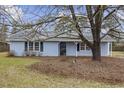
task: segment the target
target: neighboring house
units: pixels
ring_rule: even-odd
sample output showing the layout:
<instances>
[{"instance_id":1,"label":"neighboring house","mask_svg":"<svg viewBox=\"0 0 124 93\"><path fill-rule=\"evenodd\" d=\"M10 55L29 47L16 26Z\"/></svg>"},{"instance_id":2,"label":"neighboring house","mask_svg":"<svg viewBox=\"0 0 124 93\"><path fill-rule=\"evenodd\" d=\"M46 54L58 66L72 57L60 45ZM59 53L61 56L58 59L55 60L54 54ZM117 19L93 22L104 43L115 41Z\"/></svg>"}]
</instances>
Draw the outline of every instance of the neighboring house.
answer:
<instances>
[{"instance_id":1,"label":"neighboring house","mask_svg":"<svg viewBox=\"0 0 124 93\"><path fill-rule=\"evenodd\" d=\"M30 31L22 31L11 35L9 37L7 40L10 45L10 52L14 53L15 56L92 56L92 53L90 48L79 39L76 33L69 32L69 33L62 34L58 36L56 33L52 32L45 32L41 34L35 33L30 33ZM107 56L111 55L111 51L112 49L111 45L114 40L111 37L107 36L102 39L101 48L101 55L103 56ZM84 36L91 41L92 41L92 35L88 33Z\"/></svg>"}]
</instances>

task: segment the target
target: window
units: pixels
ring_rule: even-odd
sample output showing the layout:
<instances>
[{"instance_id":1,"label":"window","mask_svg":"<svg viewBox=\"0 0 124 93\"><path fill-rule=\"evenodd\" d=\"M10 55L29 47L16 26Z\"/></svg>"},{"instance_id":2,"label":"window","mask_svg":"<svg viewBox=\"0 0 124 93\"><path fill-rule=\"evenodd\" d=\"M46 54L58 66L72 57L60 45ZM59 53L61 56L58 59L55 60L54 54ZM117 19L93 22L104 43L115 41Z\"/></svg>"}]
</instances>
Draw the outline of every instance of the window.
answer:
<instances>
[{"instance_id":1,"label":"window","mask_svg":"<svg viewBox=\"0 0 124 93\"><path fill-rule=\"evenodd\" d=\"M43 42L25 42L24 47L25 47L25 51L41 51L42 53L43 49Z\"/></svg>"},{"instance_id":2,"label":"window","mask_svg":"<svg viewBox=\"0 0 124 93\"><path fill-rule=\"evenodd\" d=\"M86 44L86 50L90 50L90 46L89 48Z\"/></svg>"},{"instance_id":3,"label":"window","mask_svg":"<svg viewBox=\"0 0 124 93\"><path fill-rule=\"evenodd\" d=\"M89 47L85 44L84 43L80 43L80 50L90 50L90 47Z\"/></svg>"},{"instance_id":4,"label":"window","mask_svg":"<svg viewBox=\"0 0 124 93\"><path fill-rule=\"evenodd\" d=\"M85 50L85 44L84 43L80 43L80 50Z\"/></svg>"},{"instance_id":5,"label":"window","mask_svg":"<svg viewBox=\"0 0 124 93\"><path fill-rule=\"evenodd\" d=\"M28 46L26 41L25 44L25 51L27 51L27 46Z\"/></svg>"},{"instance_id":6,"label":"window","mask_svg":"<svg viewBox=\"0 0 124 93\"><path fill-rule=\"evenodd\" d=\"M33 42L29 42L29 51L33 51Z\"/></svg>"},{"instance_id":7,"label":"window","mask_svg":"<svg viewBox=\"0 0 124 93\"><path fill-rule=\"evenodd\" d=\"M39 51L39 42L35 42L35 50L38 51Z\"/></svg>"},{"instance_id":8,"label":"window","mask_svg":"<svg viewBox=\"0 0 124 93\"><path fill-rule=\"evenodd\" d=\"M43 52L43 42L40 42L40 51Z\"/></svg>"}]
</instances>

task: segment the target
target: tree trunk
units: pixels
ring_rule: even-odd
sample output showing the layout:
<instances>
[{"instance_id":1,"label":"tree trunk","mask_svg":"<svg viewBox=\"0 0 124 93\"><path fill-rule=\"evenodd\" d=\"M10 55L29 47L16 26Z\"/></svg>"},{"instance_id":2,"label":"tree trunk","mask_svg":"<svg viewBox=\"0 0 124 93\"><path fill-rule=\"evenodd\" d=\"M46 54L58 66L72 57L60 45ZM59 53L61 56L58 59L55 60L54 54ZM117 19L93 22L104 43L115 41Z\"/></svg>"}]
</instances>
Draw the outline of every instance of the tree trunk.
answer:
<instances>
[{"instance_id":1,"label":"tree trunk","mask_svg":"<svg viewBox=\"0 0 124 93\"><path fill-rule=\"evenodd\" d=\"M102 6L97 6L97 8L96 8L96 12L97 10L101 12L98 12L98 14L96 15L94 20L95 20L94 29L92 30L92 34L93 34L93 48L92 48L92 54L93 54L93 57L92 57L93 61L101 62L101 47L100 44L101 44L101 40L100 40L100 33L101 33L102 16L103 16ZM100 11L101 10L101 11Z\"/></svg>"},{"instance_id":2,"label":"tree trunk","mask_svg":"<svg viewBox=\"0 0 124 93\"><path fill-rule=\"evenodd\" d=\"M94 61L101 62L101 49L99 35L98 38L94 41L93 46L91 49L92 51L92 56L93 54L92 59Z\"/></svg>"},{"instance_id":3,"label":"tree trunk","mask_svg":"<svg viewBox=\"0 0 124 93\"><path fill-rule=\"evenodd\" d=\"M93 15L92 7L90 6L86 6L88 17L90 23L93 39L93 43L92 43L86 39L82 32L82 31L79 24L78 23L77 19L75 15L75 12L73 6L70 5L69 8L72 14L73 21L75 22L75 26L77 30L76 30L78 33L81 40L89 46L87 47L90 47L92 51L93 56L92 57L93 61L95 61L100 62L101 60L101 54L100 41L101 43L100 36L101 29L102 19L103 13L102 6L98 5L100 6L97 6L95 10L97 14L95 14L94 18Z\"/></svg>"},{"instance_id":4,"label":"tree trunk","mask_svg":"<svg viewBox=\"0 0 124 93\"><path fill-rule=\"evenodd\" d=\"M101 60L101 55L100 48L97 44L97 46L94 46L93 50L92 48L92 56L93 54L92 59L93 61L97 61L100 62Z\"/></svg>"}]
</instances>

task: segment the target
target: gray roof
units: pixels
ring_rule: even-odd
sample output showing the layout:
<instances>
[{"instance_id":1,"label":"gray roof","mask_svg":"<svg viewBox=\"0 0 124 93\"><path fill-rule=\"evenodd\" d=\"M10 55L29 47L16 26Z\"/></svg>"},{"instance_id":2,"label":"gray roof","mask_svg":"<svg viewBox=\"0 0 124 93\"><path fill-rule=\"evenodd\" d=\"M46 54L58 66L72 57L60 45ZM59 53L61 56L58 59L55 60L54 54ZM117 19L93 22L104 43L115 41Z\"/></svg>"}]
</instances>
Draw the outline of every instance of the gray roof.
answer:
<instances>
[{"instance_id":1,"label":"gray roof","mask_svg":"<svg viewBox=\"0 0 124 93\"><path fill-rule=\"evenodd\" d=\"M77 33L74 32L76 31L71 32L73 31L65 33L64 32L58 33L53 31L45 32L38 33L34 31L35 32L29 31L20 31L14 34L9 35L9 38L8 36L7 41L28 41L26 40L31 41L64 41L69 42L76 41L80 42L81 41L80 38L79 38ZM102 40L102 42L107 42L111 41L109 42L115 41L115 40L111 38L111 37L107 35L108 36L105 36ZM90 41L94 40L92 38L92 37L91 33L87 32L86 34L85 32L85 36L84 34L85 38L86 38Z\"/></svg>"}]
</instances>

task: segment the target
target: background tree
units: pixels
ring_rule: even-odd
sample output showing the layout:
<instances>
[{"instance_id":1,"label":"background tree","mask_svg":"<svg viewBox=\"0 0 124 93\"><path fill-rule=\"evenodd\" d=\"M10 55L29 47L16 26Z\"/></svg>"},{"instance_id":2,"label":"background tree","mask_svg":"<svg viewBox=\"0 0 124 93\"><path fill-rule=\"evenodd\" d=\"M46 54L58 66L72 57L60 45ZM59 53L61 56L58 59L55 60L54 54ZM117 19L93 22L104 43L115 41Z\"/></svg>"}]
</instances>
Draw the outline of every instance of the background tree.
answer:
<instances>
[{"instance_id":1,"label":"background tree","mask_svg":"<svg viewBox=\"0 0 124 93\"><path fill-rule=\"evenodd\" d=\"M97 61L101 61L101 49L100 45L101 41L106 35L110 35L112 36L113 31L114 32L119 33L121 32L117 31L117 28L121 26L121 25L118 20L116 16L115 16L117 11L123 6L104 6L102 5L94 6L89 5L85 7L86 9L87 16L89 24L90 24L90 30L92 34L93 40L93 42L88 41L84 36L82 32L83 32L80 27L79 23L78 23L74 8L73 6L69 6L69 8L71 12L73 21L74 21L75 25L75 27L79 33L79 36L83 42L84 42L91 48L93 56L93 58L92 56L93 60ZM106 34L101 36L102 30L102 29L106 29L107 28L110 30L106 31ZM114 34L113 34L114 37L116 35ZM114 9L111 9L112 8ZM111 34L110 33L111 31Z\"/></svg>"},{"instance_id":2,"label":"background tree","mask_svg":"<svg viewBox=\"0 0 124 93\"><path fill-rule=\"evenodd\" d=\"M7 26L3 25L0 29L0 42L5 42L6 40L8 30Z\"/></svg>"},{"instance_id":3,"label":"background tree","mask_svg":"<svg viewBox=\"0 0 124 93\"><path fill-rule=\"evenodd\" d=\"M123 6L115 6L107 5L109 6L99 5L95 5L97 6L92 5L80 6L74 6L70 5L68 6L50 6L52 7L52 11L46 12L48 13L43 16L44 15L39 15L40 17L38 21L37 20L32 24L30 24L34 27L40 27L40 29L50 30L49 29L50 25L51 26L55 29L51 29L57 33L57 35L55 36L66 33L69 31L75 31L78 35L79 38L86 44L91 48L93 57L91 58L95 61L101 61L101 50L100 45L101 41L104 37L108 35L114 38L116 37L117 38L124 38L123 36L117 35L124 32L121 32L123 28L122 20L118 15L118 11L119 11L123 10ZM86 32L84 31L88 31L91 35L93 39L93 41L89 41L86 37L85 34ZM48 7L44 6L42 7L46 7L46 8ZM38 30L40 31L42 30Z\"/></svg>"},{"instance_id":4,"label":"background tree","mask_svg":"<svg viewBox=\"0 0 124 93\"><path fill-rule=\"evenodd\" d=\"M8 26L10 26L17 30L19 29L19 31L27 29L32 29L33 33L38 33L42 35L42 31L54 31L56 34L53 36L48 36L48 39L51 38L59 36L59 35L67 33L71 31L76 33L75 36L80 37L78 38L82 40L81 41L88 45L89 48L91 48L93 56L92 59L95 61L101 61L101 51L100 46L101 40L105 38L108 35L114 38L120 38L118 39L124 38L124 36L122 35L120 35L124 33L122 30L124 24L122 16L120 16L120 14L123 15L124 7L122 6L116 5L118 6L112 5L105 6L103 5L96 5L76 6L68 5L70 6L23 6L25 7L23 11L24 11L23 21L22 22L22 17L19 17L15 18L20 20L21 21L16 21L14 17L13 19L13 16L8 15L8 11L7 14L5 8L4 10L5 14L9 16L13 20L14 24L15 22L14 27L10 21L10 25L6 24ZM92 37L92 41L90 41L87 39L85 35L88 32ZM26 15L31 16L31 18L28 17L24 17ZM19 32L17 31L16 31L14 32ZM34 7L34 11L33 9Z\"/></svg>"}]
</instances>

